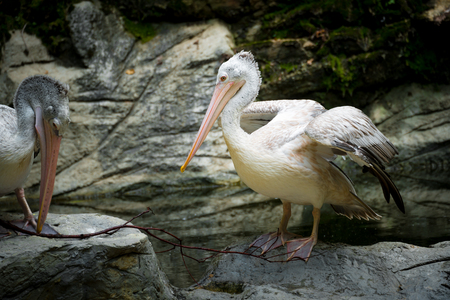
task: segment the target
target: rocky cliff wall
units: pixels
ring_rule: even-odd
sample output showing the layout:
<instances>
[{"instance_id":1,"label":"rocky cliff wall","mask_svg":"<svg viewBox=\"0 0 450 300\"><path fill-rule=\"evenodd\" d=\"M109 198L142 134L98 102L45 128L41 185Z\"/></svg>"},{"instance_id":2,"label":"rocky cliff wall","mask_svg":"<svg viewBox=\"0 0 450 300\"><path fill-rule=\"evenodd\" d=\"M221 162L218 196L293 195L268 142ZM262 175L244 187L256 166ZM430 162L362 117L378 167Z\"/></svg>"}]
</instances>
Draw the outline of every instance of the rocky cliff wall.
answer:
<instances>
[{"instance_id":1,"label":"rocky cliff wall","mask_svg":"<svg viewBox=\"0 0 450 300\"><path fill-rule=\"evenodd\" d=\"M446 1L429 2L422 5L406 1L361 9L356 6L360 2L348 0L331 5L325 1L311 1L307 6L278 1L264 5L259 1L244 3L210 1L177 7L174 1L161 1L160 5L144 2L133 8L129 1L79 2L66 10L67 48L61 55L48 45L48 37L41 38L15 30L4 45L0 81L0 103L11 104L13 94L20 81L33 74L47 74L70 84L70 103L72 124L63 141L58 164L54 195L72 197L99 194L140 194L151 195L163 189L181 189L185 187L226 184L234 184L239 182L218 127L213 130L185 173L181 174L178 169L185 159L212 94L217 68L235 51L242 49L251 50L257 57L263 77L263 85L258 99L312 98L328 106L353 104L363 109L400 150L400 155L389 168L399 185L407 187L414 181L425 199L448 193L449 147L450 133L448 121L450 101L445 47L439 48L438 36L448 28ZM37 197L40 165L38 156L27 184L29 197ZM347 171L356 175L356 170L344 163ZM369 198L380 191L362 192ZM217 20L198 21L203 19L220 18L229 23ZM129 21L140 17L141 23ZM417 46L428 35L429 40Z\"/></svg>"}]
</instances>

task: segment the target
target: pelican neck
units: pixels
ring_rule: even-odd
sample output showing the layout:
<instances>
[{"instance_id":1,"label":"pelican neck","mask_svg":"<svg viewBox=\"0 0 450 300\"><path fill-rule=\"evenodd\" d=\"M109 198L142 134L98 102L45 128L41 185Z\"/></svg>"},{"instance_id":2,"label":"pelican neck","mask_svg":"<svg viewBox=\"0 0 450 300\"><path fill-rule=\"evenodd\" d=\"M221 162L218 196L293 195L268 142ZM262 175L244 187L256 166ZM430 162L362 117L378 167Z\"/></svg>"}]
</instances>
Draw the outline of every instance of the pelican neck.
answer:
<instances>
[{"instance_id":1,"label":"pelican neck","mask_svg":"<svg viewBox=\"0 0 450 300\"><path fill-rule=\"evenodd\" d=\"M241 100L243 100L241 95L237 95L231 99L222 112L221 119L223 135L229 147L237 146L238 145L246 142L250 135L241 128L240 123L241 116L243 111L251 102L245 105L238 105L244 101L233 101L235 97L241 96Z\"/></svg>"},{"instance_id":2,"label":"pelican neck","mask_svg":"<svg viewBox=\"0 0 450 300\"><path fill-rule=\"evenodd\" d=\"M17 145L16 149L21 149L18 151L23 151L24 153L28 153L34 150L34 146L36 141L35 118L36 118L34 109L31 106L29 102L21 98L17 99L14 99L15 109L15 115L17 127L16 137L15 135L14 141L10 141Z\"/></svg>"}]
</instances>

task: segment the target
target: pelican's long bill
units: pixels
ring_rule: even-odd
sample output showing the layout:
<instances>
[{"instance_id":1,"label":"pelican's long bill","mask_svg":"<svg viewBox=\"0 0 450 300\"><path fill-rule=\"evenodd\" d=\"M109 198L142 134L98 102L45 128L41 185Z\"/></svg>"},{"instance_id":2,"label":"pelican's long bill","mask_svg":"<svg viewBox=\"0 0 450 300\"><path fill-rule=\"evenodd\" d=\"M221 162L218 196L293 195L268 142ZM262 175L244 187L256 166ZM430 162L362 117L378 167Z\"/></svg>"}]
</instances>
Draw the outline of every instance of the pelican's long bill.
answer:
<instances>
[{"instance_id":1,"label":"pelican's long bill","mask_svg":"<svg viewBox=\"0 0 450 300\"><path fill-rule=\"evenodd\" d=\"M196 137L195 141L185 162L181 168L181 172L184 172L187 166L205 139L217 118L218 118L223 109L228 102L239 90L245 83L245 80L241 80L237 81L232 81L224 83L220 82L217 84L212 98L200 128Z\"/></svg>"},{"instance_id":2,"label":"pelican's long bill","mask_svg":"<svg viewBox=\"0 0 450 300\"><path fill-rule=\"evenodd\" d=\"M36 232L40 234L46 219L52 198L56 172L57 161L62 137L59 134L58 130L52 127L52 126L48 121L43 118L42 112L40 107L36 107L36 120L35 127L39 135L41 151L41 172L40 195L40 203L39 201L40 208Z\"/></svg>"}]
</instances>

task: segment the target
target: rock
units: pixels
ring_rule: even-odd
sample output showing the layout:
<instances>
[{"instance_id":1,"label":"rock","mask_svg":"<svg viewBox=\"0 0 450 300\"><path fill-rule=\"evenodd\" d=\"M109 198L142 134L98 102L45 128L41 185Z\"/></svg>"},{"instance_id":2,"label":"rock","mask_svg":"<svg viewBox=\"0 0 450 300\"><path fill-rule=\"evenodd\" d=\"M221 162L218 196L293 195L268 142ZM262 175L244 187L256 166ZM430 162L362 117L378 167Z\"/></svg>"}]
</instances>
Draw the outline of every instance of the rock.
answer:
<instances>
[{"instance_id":1,"label":"rock","mask_svg":"<svg viewBox=\"0 0 450 300\"><path fill-rule=\"evenodd\" d=\"M312 98L327 106L352 105L362 108L399 149L400 154L387 169L404 195L407 212L415 221L394 214L381 220L378 226L393 228L400 236L414 232L415 237L437 239L445 235L445 226L438 226L448 218L449 127L447 123L449 108L449 88L445 68L449 51L441 41L448 27L446 1L434 1L428 12L418 12L429 20L417 19L415 3L402 1L382 7L345 7L319 2L306 6L295 4L287 12L275 0L266 5L261 1L168 1L114 1L122 12L99 1L77 3L67 13L68 26L75 63L65 64L49 55L36 36L24 34L30 53L26 56L21 35L17 30L3 50L0 80L0 103L10 105L16 88L25 77L36 74L46 74L70 84L71 125L62 142L57 172L53 208L64 202L81 212L101 209L112 214L133 214L151 205L159 215L152 220L166 226L172 225L180 236L193 240L199 236L229 244L242 236L276 229L281 212L280 201L241 191L231 196L204 194L201 199L188 197L186 190L199 186L240 185L229 156L220 130L216 125L183 175L178 171L189 151L214 89L217 68L237 49L253 50L264 76L259 99ZM370 175L360 176L360 170L347 160L340 164L356 183L359 196L383 216L393 207L384 203L379 185ZM124 16L135 8L131 5L140 6L133 13L145 12L145 21L172 20L175 24L151 23L157 34L145 44L125 30ZM269 285L237 287L238 297L263 298L265 290L274 297L294 297L291 290ZM27 195L31 201L38 196L40 165L38 156L27 183ZM312 217L308 207L297 206L290 226L294 227ZM319 232L326 226L333 229L339 218L329 211L329 218L323 218ZM118 201L78 200L101 195L114 195ZM234 24L229 25L217 20L185 23L179 21L209 19L217 16ZM0 201L18 207L13 196ZM187 295L211 294L203 289ZM213 296L228 299L230 295L217 293ZM179 192L173 199L163 193ZM355 25L360 30L348 37ZM354 23L365 15L364 24ZM370 34L364 35L363 27L370 28ZM154 12L164 12L158 20ZM385 9L399 14L385 14ZM340 27L345 23L349 32ZM388 284L385 289L395 288Z\"/></svg>"},{"instance_id":2,"label":"rock","mask_svg":"<svg viewBox=\"0 0 450 300\"><path fill-rule=\"evenodd\" d=\"M206 20L204 19L220 18L229 21L235 21L251 13L255 10L262 8L261 1L249 1L237 0L231 1L209 0L201 0L197 1L187 0L176 0L148 1L144 1L136 3L131 3L128 1L120 1L114 1L131 16L149 20L147 19L162 21L179 22L179 20L185 21Z\"/></svg>"},{"instance_id":3,"label":"rock","mask_svg":"<svg viewBox=\"0 0 450 300\"><path fill-rule=\"evenodd\" d=\"M24 68L30 68L31 65L36 66L36 64L47 64L52 62L56 59L50 55L40 39L33 35L29 35L25 31L22 36L21 30L15 30L11 32L11 38L5 43L1 62L0 89L0 104L7 105L11 105L12 103L13 97L20 81L18 82L11 78L16 69L26 65L28 65ZM44 71L39 74L43 74L46 72Z\"/></svg>"},{"instance_id":4,"label":"rock","mask_svg":"<svg viewBox=\"0 0 450 300\"><path fill-rule=\"evenodd\" d=\"M423 16L428 20L432 22L436 22L439 25L441 22L450 20L447 18L450 14L450 1L446 0L434 0L429 3L431 7L430 9L423 12Z\"/></svg>"},{"instance_id":5,"label":"rock","mask_svg":"<svg viewBox=\"0 0 450 300\"><path fill-rule=\"evenodd\" d=\"M417 211L433 213L424 207L432 203L435 213L447 211L449 190L448 186L450 182L447 175L450 169L449 159L450 153L447 146L450 138L450 127L447 121L450 117L450 87L446 85L431 86L427 85L412 84L398 87L393 89L383 97L378 97L364 110L382 132L386 134L399 151L399 155L389 164L387 170L392 175L394 180L406 201L406 209L410 214L412 209L417 209L417 204L422 208ZM364 200L379 207L379 189L374 185L363 184L372 176L357 176L361 172L357 166L349 160L340 162L340 166L354 179L358 187L358 195Z\"/></svg>"},{"instance_id":6,"label":"rock","mask_svg":"<svg viewBox=\"0 0 450 300\"><path fill-rule=\"evenodd\" d=\"M7 105L11 104L16 88L13 81L10 79L6 73L4 73L0 75L0 104Z\"/></svg>"},{"instance_id":7,"label":"rock","mask_svg":"<svg viewBox=\"0 0 450 300\"><path fill-rule=\"evenodd\" d=\"M389 132L391 141L399 148L399 155L393 163L392 168L394 172L420 180L432 181L443 184L450 184L450 181L446 173L450 170L448 144L450 136L450 125L446 122L450 117L450 87L445 85L427 86L415 84L408 86L402 86L394 89L383 99L377 100L366 109L380 130Z\"/></svg>"},{"instance_id":8,"label":"rock","mask_svg":"<svg viewBox=\"0 0 450 300\"><path fill-rule=\"evenodd\" d=\"M161 270L151 244L146 235L135 229L122 229L112 235L104 235L83 239L51 239L33 236L20 236L14 235L0 239L0 299L37 299L43 296L47 297L51 295L52 299L175 299L172 289L165 275ZM62 234L74 234L91 233L125 223L117 218L95 214L59 215L49 214L46 222ZM6 215L0 217L5 220Z\"/></svg>"},{"instance_id":9,"label":"rock","mask_svg":"<svg viewBox=\"0 0 450 300\"><path fill-rule=\"evenodd\" d=\"M2 62L1 67L3 71L8 71L12 68L21 66L27 64L42 63L46 63L54 60L54 57L50 56L46 47L42 43L40 39L33 35L30 35L24 32L22 36L21 30L15 30L11 32L11 37L8 42L5 43L4 54L2 58Z\"/></svg>"},{"instance_id":10,"label":"rock","mask_svg":"<svg viewBox=\"0 0 450 300\"><path fill-rule=\"evenodd\" d=\"M341 97L339 93L325 90L324 80L329 74L330 61L318 57L316 52L327 44L326 37L316 32L305 37L258 41L258 30L267 30L265 23L253 22L252 37L256 41L235 47L232 33L226 24L216 20L205 22L169 24L165 23L152 24L157 33L149 42L143 43L124 30L124 20L116 9L100 9L99 2L82 2L75 5L68 17L74 51L79 54L80 65L64 66L58 60L46 61L45 48L29 35L23 35L29 45L35 44L44 59L38 64L32 64L21 56L17 63L2 64L0 80L0 102L10 104L16 86L27 76L46 73L70 85L70 105L72 122L62 142L58 164L54 198L72 198L103 194L119 196L136 195L155 195L164 191L182 191L187 187L227 185L239 184L240 178L236 175L220 130L216 125L184 174L180 173L179 168L186 158L212 94L218 66L236 49L253 50L258 58L264 81L258 99L303 98L310 97L329 107L341 105L353 105L362 108L377 124L383 133L391 139L400 151L399 159L393 161L389 170L408 203L425 203L431 199L438 208L445 207L448 197L448 143L449 131L446 121L449 109L448 84L435 85L408 83L393 87L382 83L398 78L396 74L403 73L396 48L353 55L341 61L348 64L354 63L358 71L353 74L368 86L379 85L376 89L354 92L352 96ZM371 176L359 176L360 172L356 165L345 161L342 166L358 184L357 193L369 203L380 203L381 194L378 186L364 184ZM41 163L38 156L26 184L28 198L37 198ZM404 44L406 31L412 26L410 22L401 21L382 28L397 29L387 40L399 38ZM3 53L5 59L23 50L23 42L16 32ZM349 27L340 30L341 34L353 32L355 41L365 30L354 31ZM382 34L372 29L371 38ZM296 21L290 17L278 21L291 22ZM251 5L260 6L260 1L251 1ZM433 213L431 208L422 211Z\"/></svg>"},{"instance_id":11,"label":"rock","mask_svg":"<svg viewBox=\"0 0 450 300\"><path fill-rule=\"evenodd\" d=\"M284 263L267 261L242 255L228 254L217 259L200 283L204 289L193 289L181 291L181 295L187 299L347 299L351 298L390 299L448 299L449 294L450 250L450 242L444 242L425 248L402 243L384 242L371 246L357 247L340 244L331 245L320 243L314 248L311 259L306 263L300 261ZM244 251L249 245L248 244L231 247L230 251Z\"/></svg>"},{"instance_id":12,"label":"rock","mask_svg":"<svg viewBox=\"0 0 450 300\"><path fill-rule=\"evenodd\" d=\"M192 162L189 172L181 175L179 168L187 155L210 99L215 82L216 69L227 55L231 55L233 43L231 35L225 24L215 21L186 24L155 24L158 33L150 42L144 43L138 41L124 30L121 17L113 11L107 15L92 2L82 2L75 5L69 16L69 23L74 46L86 67L65 67L55 62L15 67L5 73L0 84L17 86L26 77L33 74L46 73L70 85L70 106L72 123L61 144L54 194L71 196L128 191L143 184L150 186L160 186L162 181L167 186L180 187L194 183L217 184L236 182L238 178L232 171L232 162L226 158L226 146L216 126L199 154L205 156ZM37 197L40 169L39 157L35 163L26 184L28 197ZM212 165L216 168L205 168Z\"/></svg>"}]
</instances>

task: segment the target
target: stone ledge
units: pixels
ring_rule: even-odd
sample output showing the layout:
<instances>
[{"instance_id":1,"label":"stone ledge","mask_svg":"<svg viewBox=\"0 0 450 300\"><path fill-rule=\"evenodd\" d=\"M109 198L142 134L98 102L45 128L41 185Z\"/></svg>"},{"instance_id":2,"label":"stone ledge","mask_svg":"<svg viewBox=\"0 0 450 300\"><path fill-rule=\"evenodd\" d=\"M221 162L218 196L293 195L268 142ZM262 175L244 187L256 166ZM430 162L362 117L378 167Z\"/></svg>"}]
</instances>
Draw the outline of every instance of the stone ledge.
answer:
<instances>
[{"instance_id":1,"label":"stone ledge","mask_svg":"<svg viewBox=\"0 0 450 300\"><path fill-rule=\"evenodd\" d=\"M161 270L151 244L146 235L137 230L131 229L123 229L112 235L104 235L83 239L51 239L34 236L20 236L14 235L0 239L0 279L0 299L74 299L175 299L172 289L165 275ZM115 226L123 224L123 220L117 218L96 214L61 215L49 214L47 222L62 234L73 234L92 233ZM2 220L12 219L12 215L1 215Z\"/></svg>"},{"instance_id":2,"label":"stone ledge","mask_svg":"<svg viewBox=\"0 0 450 300\"><path fill-rule=\"evenodd\" d=\"M186 299L342 299L447 299L450 294L450 241L440 243L427 248L396 242L384 242L369 246L352 246L341 244L330 244L320 243L314 248L311 259L306 263L300 261L285 263L271 263L263 260L242 255L225 255L213 263L211 268L200 282L204 289L193 288L181 291L182 296ZM230 248L231 251L244 251L249 245L245 244Z\"/></svg>"}]
</instances>

